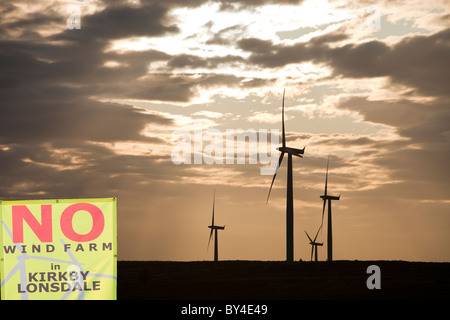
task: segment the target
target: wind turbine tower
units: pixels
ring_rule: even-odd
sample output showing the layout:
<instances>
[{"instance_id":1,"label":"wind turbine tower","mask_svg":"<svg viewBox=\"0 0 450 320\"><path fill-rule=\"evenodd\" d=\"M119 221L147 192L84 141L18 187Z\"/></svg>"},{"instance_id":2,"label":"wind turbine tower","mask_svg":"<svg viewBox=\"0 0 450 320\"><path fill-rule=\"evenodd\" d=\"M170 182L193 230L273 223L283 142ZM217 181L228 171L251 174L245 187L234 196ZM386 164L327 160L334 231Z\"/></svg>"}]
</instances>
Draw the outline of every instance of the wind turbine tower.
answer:
<instances>
[{"instance_id":1,"label":"wind turbine tower","mask_svg":"<svg viewBox=\"0 0 450 320\"><path fill-rule=\"evenodd\" d=\"M207 227L211 229L209 240L208 243L208 249L214 231L214 261L217 262L218 260L218 230L224 230L225 228L225 226L218 226L214 225L214 216L215 196L215 190L214 192L213 205L212 218L212 222L210 226Z\"/></svg>"},{"instance_id":2,"label":"wind turbine tower","mask_svg":"<svg viewBox=\"0 0 450 320\"><path fill-rule=\"evenodd\" d=\"M327 202L328 200L328 218L327 225L328 223L327 230L327 261L332 261L332 215L332 211L331 207L332 200L340 200L340 195L338 196L331 196L327 194L327 187L328 173L329 163L329 159L328 157L326 175L325 188L324 195L323 195L319 197L323 199L323 204L322 223L321 227L322 227L325 208Z\"/></svg>"},{"instance_id":3,"label":"wind turbine tower","mask_svg":"<svg viewBox=\"0 0 450 320\"><path fill-rule=\"evenodd\" d=\"M272 180L267 199L266 203L268 202L273 184L284 155L286 153L288 154L287 177L287 184L286 207L286 262L293 262L294 259L293 254L294 250L293 249L293 237L294 233L293 226L293 186L292 163L292 155L302 158L302 154L304 154L304 149L306 148L301 149L291 148L286 146L285 130L284 117L284 108L285 90L283 91L282 110L282 146L277 149L281 152L276 170Z\"/></svg>"}]
</instances>

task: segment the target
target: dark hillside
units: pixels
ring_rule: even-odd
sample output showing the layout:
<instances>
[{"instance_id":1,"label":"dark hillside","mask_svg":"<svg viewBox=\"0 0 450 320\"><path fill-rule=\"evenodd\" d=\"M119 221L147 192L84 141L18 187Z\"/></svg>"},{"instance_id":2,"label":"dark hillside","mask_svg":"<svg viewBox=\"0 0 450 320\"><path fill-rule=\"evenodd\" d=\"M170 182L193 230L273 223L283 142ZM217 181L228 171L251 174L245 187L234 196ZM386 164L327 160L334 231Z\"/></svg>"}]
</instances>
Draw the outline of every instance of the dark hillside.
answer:
<instances>
[{"instance_id":1,"label":"dark hillside","mask_svg":"<svg viewBox=\"0 0 450 320\"><path fill-rule=\"evenodd\" d=\"M281 300L315 299L450 299L450 263L436 263L393 261L335 261L331 263L323 262L295 262L291 264L280 262L246 261L196 262L118 261L118 299L159 299L163 300L186 299L234 299L258 299ZM369 290L365 284L370 274L366 273L369 265L378 265L381 271L381 290Z\"/></svg>"}]
</instances>

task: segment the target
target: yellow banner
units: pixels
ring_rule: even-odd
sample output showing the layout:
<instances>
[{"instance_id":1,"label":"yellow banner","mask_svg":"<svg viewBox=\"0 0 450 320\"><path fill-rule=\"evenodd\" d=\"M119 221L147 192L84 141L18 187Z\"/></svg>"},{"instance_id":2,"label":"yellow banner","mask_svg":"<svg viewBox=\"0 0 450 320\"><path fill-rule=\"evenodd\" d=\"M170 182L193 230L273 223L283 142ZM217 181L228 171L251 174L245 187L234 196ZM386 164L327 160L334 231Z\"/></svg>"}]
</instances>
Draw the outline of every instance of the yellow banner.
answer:
<instances>
[{"instance_id":1,"label":"yellow banner","mask_svg":"<svg viewBox=\"0 0 450 320\"><path fill-rule=\"evenodd\" d=\"M117 213L116 198L103 198L99 199L0 201L0 238L1 244L0 259L1 300L7 300L96 299L107 300L116 298L117 274L117 231L116 217Z\"/></svg>"}]
</instances>

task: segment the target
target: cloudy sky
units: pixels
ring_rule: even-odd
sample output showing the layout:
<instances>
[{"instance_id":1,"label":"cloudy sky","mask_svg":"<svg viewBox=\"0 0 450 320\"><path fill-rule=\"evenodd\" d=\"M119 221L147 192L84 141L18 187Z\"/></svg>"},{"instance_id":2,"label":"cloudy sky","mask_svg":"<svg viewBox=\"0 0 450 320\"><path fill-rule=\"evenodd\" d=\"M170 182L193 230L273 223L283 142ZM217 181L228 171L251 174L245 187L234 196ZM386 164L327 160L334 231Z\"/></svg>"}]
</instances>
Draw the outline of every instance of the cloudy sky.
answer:
<instances>
[{"instance_id":1,"label":"cloudy sky","mask_svg":"<svg viewBox=\"0 0 450 320\"><path fill-rule=\"evenodd\" d=\"M215 223L227 226L219 235L220 259L285 260L285 219L286 163L281 166L269 203L265 204L272 176L259 174L263 163L229 164L175 164L171 154L180 141L173 138L175 129L194 135L194 124L201 120L203 132L213 129L225 136L226 130L281 130L281 93L286 89L286 132L289 147L306 148L304 158L294 158L294 259L310 259L310 248L304 230L313 235L320 225L327 157L330 161L328 192L342 197L333 203L334 259L382 260L450 261L450 107L450 8L447 1L421 1L229 0L217 1L195 0L39 0L0 0L0 199L19 199L117 197L119 260L211 260L214 251L207 250L214 189L216 193ZM319 249L319 260L326 259L326 230L317 237L325 246ZM213 142L205 135L203 145Z\"/></svg>"}]
</instances>

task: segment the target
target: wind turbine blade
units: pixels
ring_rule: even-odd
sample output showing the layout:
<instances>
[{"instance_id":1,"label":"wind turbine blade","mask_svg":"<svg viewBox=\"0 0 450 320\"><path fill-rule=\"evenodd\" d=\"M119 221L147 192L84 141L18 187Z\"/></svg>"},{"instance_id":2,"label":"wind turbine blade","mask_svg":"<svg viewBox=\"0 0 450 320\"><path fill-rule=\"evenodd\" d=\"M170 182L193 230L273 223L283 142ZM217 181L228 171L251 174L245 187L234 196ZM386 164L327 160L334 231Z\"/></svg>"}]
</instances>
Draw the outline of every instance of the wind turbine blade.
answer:
<instances>
[{"instance_id":1,"label":"wind turbine blade","mask_svg":"<svg viewBox=\"0 0 450 320\"><path fill-rule=\"evenodd\" d=\"M326 204L326 200L324 198L323 200L323 207L322 218L321 225L319 229L320 230L322 230L323 225L324 213Z\"/></svg>"},{"instance_id":2,"label":"wind turbine blade","mask_svg":"<svg viewBox=\"0 0 450 320\"><path fill-rule=\"evenodd\" d=\"M283 151L280 155L279 161L274 175L272 180L268 195L266 202L267 205L269 199L273 184L278 171L280 166L281 165L284 154L284 152Z\"/></svg>"},{"instance_id":3,"label":"wind turbine blade","mask_svg":"<svg viewBox=\"0 0 450 320\"><path fill-rule=\"evenodd\" d=\"M312 245L311 249L312 247L311 252L311 261L313 261L313 257L314 245Z\"/></svg>"},{"instance_id":4,"label":"wind turbine blade","mask_svg":"<svg viewBox=\"0 0 450 320\"><path fill-rule=\"evenodd\" d=\"M285 147L286 145L285 135L285 131L284 114L284 108L285 92L285 88L283 92L282 107L282 146Z\"/></svg>"},{"instance_id":5,"label":"wind turbine blade","mask_svg":"<svg viewBox=\"0 0 450 320\"><path fill-rule=\"evenodd\" d=\"M209 248L210 243L213 233L214 229L212 228L211 227L211 231L208 243L207 251Z\"/></svg>"},{"instance_id":6,"label":"wind turbine blade","mask_svg":"<svg viewBox=\"0 0 450 320\"><path fill-rule=\"evenodd\" d=\"M315 243L318 235L319 233L320 228L319 228L316 234L313 242Z\"/></svg>"},{"instance_id":7,"label":"wind turbine blade","mask_svg":"<svg viewBox=\"0 0 450 320\"><path fill-rule=\"evenodd\" d=\"M310 241L310 242L314 242L312 240L306 231L305 229L305 232L307 236Z\"/></svg>"}]
</instances>

